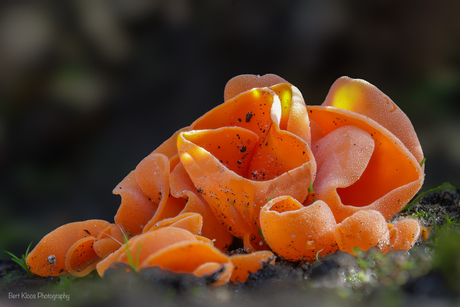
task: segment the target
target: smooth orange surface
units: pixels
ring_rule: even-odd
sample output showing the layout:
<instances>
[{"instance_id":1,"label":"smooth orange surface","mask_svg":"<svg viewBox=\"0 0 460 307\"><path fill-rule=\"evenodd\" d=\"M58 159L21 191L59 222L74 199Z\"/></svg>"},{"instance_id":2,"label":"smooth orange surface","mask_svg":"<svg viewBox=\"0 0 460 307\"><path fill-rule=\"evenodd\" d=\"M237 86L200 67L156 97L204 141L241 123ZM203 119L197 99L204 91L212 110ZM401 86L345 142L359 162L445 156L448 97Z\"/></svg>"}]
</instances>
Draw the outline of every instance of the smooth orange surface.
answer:
<instances>
[{"instance_id":1,"label":"smooth orange surface","mask_svg":"<svg viewBox=\"0 0 460 307\"><path fill-rule=\"evenodd\" d=\"M275 178L267 180L253 180L244 178L226 167L207 151L187 139L188 135L182 134L177 138L181 161L195 185L200 190L202 195L218 219L227 226L228 230L234 235L241 238L248 232L257 233L257 229L260 209L272 195L290 195L303 201L308 194L308 187L313 175L314 163L308 159L308 147L304 147L306 153L297 159L290 157L282 152L279 159L275 156L260 157L260 162L256 161L260 165L264 159L269 163L283 163L284 159L288 160L285 164L300 163L298 167L281 174ZM257 174L264 176L265 171L272 177L269 167L257 170ZM297 138L295 142L289 142L284 149L286 153L291 144L301 145L301 141ZM286 141L295 136L291 135L281 139ZM305 162L300 164L303 157Z\"/></svg>"},{"instance_id":2,"label":"smooth orange surface","mask_svg":"<svg viewBox=\"0 0 460 307\"><path fill-rule=\"evenodd\" d=\"M284 82L283 84L278 84L270 87L280 99L281 107L281 116L279 124L279 128L295 134L305 141L310 147L311 145L310 123L305 103L301 93L296 87Z\"/></svg>"},{"instance_id":3,"label":"smooth orange surface","mask_svg":"<svg viewBox=\"0 0 460 307\"><path fill-rule=\"evenodd\" d=\"M66 257L69 250L77 241L86 237L93 237L98 234L111 224L109 222L101 220L86 220L88 221L76 222L67 224L60 227L51 232L44 237L29 254L26 262L33 273L42 276L57 276L66 272Z\"/></svg>"},{"instance_id":4,"label":"smooth orange surface","mask_svg":"<svg viewBox=\"0 0 460 307\"><path fill-rule=\"evenodd\" d=\"M139 266L143 263L146 258L153 254L178 242L189 241L198 241L191 232L180 228L170 227L165 227L142 234L131 239L129 243L129 250L134 260L139 250L140 251L139 258ZM124 251L117 260L129 264L126 250Z\"/></svg>"},{"instance_id":5,"label":"smooth orange surface","mask_svg":"<svg viewBox=\"0 0 460 307\"><path fill-rule=\"evenodd\" d=\"M389 246L390 240L390 236L387 224L385 219L378 211L372 210L363 211L359 211L347 218L336 226L335 237L340 250L349 252L350 254L354 254L353 249L355 247L365 251L372 247L376 247L383 251Z\"/></svg>"},{"instance_id":6,"label":"smooth orange surface","mask_svg":"<svg viewBox=\"0 0 460 307\"><path fill-rule=\"evenodd\" d=\"M419 164L423 160L423 153L418 138L412 125L409 119L399 107L386 95L373 85L364 80L345 77L340 77L332 86L322 106L331 106L351 111L355 113L363 115L375 121L384 127L397 137L414 156Z\"/></svg>"},{"instance_id":7,"label":"smooth orange surface","mask_svg":"<svg viewBox=\"0 0 460 307\"><path fill-rule=\"evenodd\" d=\"M163 249L156 253L152 254L142 263L142 267L151 266L158 266L164 269L168 269L174 272L179 272L192 273L205 263L217 263L221 264L221 268L217 268L223 270L220 274L220 281L227 282L233 269L233 267L228 257L216 248L206 243L199 241L187 241L170 245L169 247ZM208 275L210 270L205 270Z\"/></svg>"},{"instance_id":8,"label":"smooth orange surface","mask_svg":"<svg viewBox=\"0 0 460 307\"><path fill-rule=\"evenodd\" d=\"M317 199L324 200L331 208L338 223L361 209L370 209L380 211L387 220L395 215L417 192L423 183L424 177L423 170L415 158L400 140L379 124L367 117L348 111L331 107L313 106L308 108L310 120L315 123L316 131L312 136L312 146L315 157L318 163L318 170L314 187ZM373 146L372 153L369 160L371 146ZM359 140L361 145L354 145ZM348 131L354 126L353 131Z\"/></svg>"},{"instance_id":9,"label":"smooth orange surface","mask_svg":"<svg viewBox=\"0 0 460 307\"><path fill-rule=\"evenodd\" d=\"M270 251L259 251L248 254L244 254L234 255L229 258L234 266L234 269L231 275L230 280L235 283L245 283L251 272L252 273L255 273L263 267L263 262L268 262L271 264L275 264L275 255Z\"/></svg>"},{"instance_id":10,"label":"smooth orange surface","mask_svg":"<svg viewBox=\"0 0 460 307\"><path fill-rule=\"evenodd\" d=\"M306 114L306 109L304 100L299 90L294 86L279 76L272 74L267 74L262 76L245 74L237 76L228 81L224 91L224 101L227 101L241 94L254 88L263 88L267 87L274 91L280 100L281 106L281 117L279 125L281 129L286 130L300 137L310 145L310 130L308 117Z\"/></svg>"},{"instance_id":11,"label":"smooth orange surface","mask_svg":"<svg viewBox=\"0 0 460 307\"><path fill-rule=\"evenodd\" d=\"M187 202L182 212L182 213L193 212L199 213L202 217L203 220L202 235L214 241L214 246L224 252L227 250L233 239L233 237L226 228L214 215L209 206L203 198L200 193L194 185L182 164L179 162L172 172L170 178L171 194L176 197L181 198L186 198Z\"/></svg>"},{"instance_id":12,"label":"smooth orange surface","mask_svg":"<svg viewBox=\"0 0 460 307\"><path fill-rule=\"evenodd\" d=\"M122 227L123 231L129 234L129 236L141 234L145 225L150 221L155 214L158 208L158 204L150 199L143 191L137 182L136 179L135 171L132 171L129 175L122 180L112 192L121 196L122 200L114 219L116 224Z\"/></svg>"},{"instance_id":13,"label":"smooth orange surface","mask_svg":"<svg viewBox=\"0 0 460 307\"><path fill-rule=\"evenodd\" d=\"M129 264L127 253L128 249L134 262L139 252L139 256L137 266L139 267L146 258L152 254L177 242L190 241L196 241L198 240L195 235L188 231L183 229L172 227L167 227L154 230L152 230L143 234L135 236L125 243L118 249L97 264L96 268L99 275L103 277L106 271L112 263L119 261Z\"/></svg>"},{"instance_id":14,"label":"smooth orange surface","mask_svg":"<svg viewBox=\"0 0 460 307\"><path fill-rule=\"evenodd\" d=\"M328 254L337 250L334 234L336 223L331 210L324 201L317 201L308 207L304 207L297 201L289 196L282 196L272 200L265 205L260 213L261 229L266 242L271 249L277 254L289 260L296 261L311 261L315 260L317 253L321 250L321 255Z\"/></svg>"},{"instance_id":15,"label":"smooth orange surface","mask_svg":"<svg viewBox=\"0 0 460 307\"><path fill-rule=\"evenodd\" d=\"M183 213L171 218L164 219L158 222L146 231L152 231L160 228L169 227L169 226L184 229L196 235L201 234L203 224L203 220L201 215L197 213Z\"/></svg>"}]
</instances>

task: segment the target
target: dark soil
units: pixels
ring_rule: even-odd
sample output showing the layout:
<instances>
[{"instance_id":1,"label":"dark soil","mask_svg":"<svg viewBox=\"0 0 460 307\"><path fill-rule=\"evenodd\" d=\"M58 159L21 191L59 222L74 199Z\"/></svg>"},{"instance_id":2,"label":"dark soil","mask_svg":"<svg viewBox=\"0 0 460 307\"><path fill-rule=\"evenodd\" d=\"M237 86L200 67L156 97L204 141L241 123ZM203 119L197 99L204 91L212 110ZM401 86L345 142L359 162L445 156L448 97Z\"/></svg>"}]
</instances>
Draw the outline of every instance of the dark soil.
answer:
<instances>
[{"instance_id":1,"label":"dark soil","mask_svg":"<svg viewBox=\"0 0 460 307\"><path fill-rule=\"evenodd\" d=\"M22 268L11 261L0 261L0 302L9 306L62 304L80 306L247 306L255 307L307 305L312 306L422 306L460 304L460 226L455 222L460 220L460 190L446 185L421 195L416 201L394 219L416 215L424 226L432 228L429 239L420 242L408 253L393 251L384 256L375 250L360 253L357 258L343 251L328 255L314 263L293 263L278 259L275 265L266 264L244 284L231 284L217 287L213 285L216 276L198 278L190 274L178 274L156 268L146 268L137 273L125 264L114 264L103 279L95 273L83 278L59 277L28 277Z\"/></svg>"}]
</instances>

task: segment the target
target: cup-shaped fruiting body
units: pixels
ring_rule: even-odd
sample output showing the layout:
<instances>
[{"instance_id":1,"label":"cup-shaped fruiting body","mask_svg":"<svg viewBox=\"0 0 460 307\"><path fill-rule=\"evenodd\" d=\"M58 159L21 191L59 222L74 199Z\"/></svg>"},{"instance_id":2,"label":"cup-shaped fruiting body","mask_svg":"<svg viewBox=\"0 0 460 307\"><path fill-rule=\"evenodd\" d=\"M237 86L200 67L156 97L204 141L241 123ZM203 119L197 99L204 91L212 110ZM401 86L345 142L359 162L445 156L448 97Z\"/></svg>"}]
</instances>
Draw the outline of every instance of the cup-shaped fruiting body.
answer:
<instances>
[{"instance_id":1,"label":"cup-shaped fruiting body","mask_svg":"<svg viewBox=\"0 0 460 307\"><path fill-rule=\"evenodd\" d=\"M276 93L280 100L281 106L281 117L279 123L279 127L283 130L288 131L298 136L304 140L310 145L310 128L309 119L306 110L304 100L299 90L294 86L279 76L272 74L267 74L262 76L246 74L237 76L228 81L225 87L224 94L224 101L227 101L235 97L240 94L255 88L263 88L267 87Z\"/></svg>"},{"instance_id":2,"label":"cup-shaped fruiting body","mask_svg":"<svg viewBox=\"0 0 460 307\"><path fill-rule=\"evenodd\" d=\"M279 127L280 122L285 122L286 127L298 128L304 124L297 123L296 118L302 112L290 112L295 107L302 109L300 103L293 103L294 99L287 99L296 92L291 90L285 99L291 101L290 108L284 117L280 100L275 92L267 88L257 89L258 88L240 94L212 110L192 124L190 131L181 133L178 138L178 148L181 162L194 184L213 211L215 215L228 229L234 235L241 238L248 232L257 233L260 209L272 196L289 195L302 202L308 194L308 186L314 178L316 167L312 153L306 141L297 135Z\"/></svg>"},{"instance_id":3,"label":"cup-shaped fruiting body","mask_svg":"<svg viewBox=\"0 0 460 307\"><path fill-rule=\"evenodd\" d=\"M346 110L363 115L375 121L384 127L397 137L414 156L419 164L423 159L423 152L417 136L413 127L409 119L399 107L386 95L376 87L365 80L348 78L344 76L335 81L330 90L322 106L330 106Z\"/></svg>"},{"instance_id":4,"label":"cup-shaped fruiting body","mask_svg":"<svg viewBox=\"0 0 460 307\"><path fill-rule=\"evenodd\" d=\"M229 233L213 215L207 203L200 197L188 175L183 168L177 155L177 146L173 147L180 132L188 130L184 128L163 144L159 148L142 160L132 172L120 182L113 192L122 196L122 202L115 217L115 222L130 236L138 235L149 230L162 220L174 217L182 213L196 213L201 215L203 224L202 229L203 234L211 236L216 240L216 246L222 250L227 249L232 239ZM174 156L169 158L166 154Z\"/></svg>"},{"instance_id":5,"label":"cup-shaped fruiting body","mask_svg":"<svg viewBox=\"0 0 460 307\"><path fill-rule=\"evenodd\" d=\"M244 282L249 274L260 268L265 261L273 261L273 252L291 261L313 261L319 256L334 252L339 248L352 253L354 245L364 250L376 245L383 253L395 249L409 250L422 232L416 220L404 220L392 225L385 222L400 210L420 188L423 182L423 153L414 130L408 118L386 95L368 82L342 77L334 83L322 106L307 107L299 90L281 77L270 74L265 76L243 75L231 79L225 87L224 102L172 136L139 163L113 191L123 198L113 224L97 220L67 224L57 229L43 238L26 260L33 273L44 276L52 276L67 272L81 277L96 268L101 277L112 262L127 262L135 269L153 265L179 272L189 272L198 276L213 275L220 285L228 281ZM223 253L231 244L234 235L243 239L245 251L252 254L229 257Z\"/></svg>"},{"instance_id":6,"label":"cup-shaped fruiting body","mask_svg":"<svg viewBox=\"0 0 460 307\"><path fill-rule=\"evenodd\" d=\"M289 260L296 261L314 261L320 251L322 255L331 253L337 250L334 234L336 223L332 212L325 202L321 201L317 201L307 207L302 206L298 201L289 196L283 196L274 199L267 203L262 209L260 215L262 233L265 240L270 248L277 254Z\"/></svg>"},{"instance_id":7,"label":"cup-shaped fruiting body","mask_svg":"<svg viewBox=\"0 0 460 307\"><path fill-rule=\"evenodd\" d=\"M37 245L28 256L26 263L33 273L42 276L57 276L67 272L66 263L70 265L70 269L76 272L80 271L88 274L94 267L97 262L101 260L92 248L92 244L97 235L110 225L109 222L101 220L88 220L86 221L70 223L62 226L54 230L45 236Z\"/></svg>"},{"instance_id":8,"label":"cup-shaped fruiting body","mask_svg":"<svg viewBox=\"0 0 460 307\"><path fill-rule=\"evenodd\" d=\"M235 283L244 283L247 279L251 273L255 273L263 267L264 263L275 264L275 256L272 252L268 251L259 251L248 254L239 254L231 256L230 259L234 267L230 280Z\"/></svg>"},{"instance_id":9,"label":"cup-shaped fruiting body","mask_svg":"<svg viewBox=\"0 0 460 307\"><path fill-rule=\"evenodd\" d=\"M170 266L165 266L150 260L159 257L165 261L162 257L170 258L174 254L175 259L182 257L179 261L185 263L189 263L194 269L186 270L182 272L194 273L193 270L208 262L217 262L221 265L217 270L222 269L222 264L230 263L228 259L222 259L223 253L213 246L210 240L200 236L195 235L187 230L170 226L154 229L140 235L133 237L116 251L97 264L97 271L102 277L111 264L115 262L121 262L132 265L129 261L134 261L135 268L139 268L157 265L163 268L174 269ZM210 261L208 258L196 259L192 251L186 253L175 247L177 243L197 244L201 247L192 250L199 250L203 249L213 253L214 257ZM213 266L200 269L200 273L209 272ZM225 268L230 270L225 278L229 278L231 272L230 268ZM211 247L211 249L201 246L206 245ZM196 266L193 265L199 262Z\"/></svg>"},{"instance_id":10,"label":"cup-shaped fruiting body","mask_svg":"<svg viewBox=\"0 0 460 307\"><path fill-rule=\"evenodd\" d=\"M317 198L326 201L331 208L338 223L359 210L368 209L376 210L382 213L387 220L393 216L415 195L422 185L424 178L423 169L420 165L423 159L423 153L415 131L410 121L391 99L374 86L365 81L346 77L341 77L333 84L322 106L311 106L307 108L311 124L312 146L316 160L335 161L325 163L325 167L318 166L317 180L314 185ZM334 131L345 126L355 126L368 133L373 142L372 154L369 159L368 153L360 155L355 148L355 154L349 154L349 160L338 159L346 154L342 148L334 144L334 136L327 140L322 140ZM353 168L341 165L342 163L360 165L359 171Z\"/></svg>"},{"instance_id":11,"label":"cup-shaped fruiting body","mask_svg":"<svg viewBox=\"0 0 460 307\"><path fill-rule=\"evenodd\" d=\"M312 147L318 166L315 183L313 185L317 199L324 200L331 208L338 223L359 210L376 210L382 213L387 220L396 214L415 195L422 185L424 178L423 170L418 161L399 139L382 126L368 117L348 111L332 107L317 106L308 108L312 125Z\"/></svg>"},{"instance_id":12,"label":"cup-shaped fruiting body","mask_svg":"<svg viewBox=\"0 0 460 307\"><path fill-rule=\"evenodd\" d=\"M413 219L405 219L398 221L394 224L388 224L390 232L390 243L388 249L385 250L385 253L391 250L403 250L407 251L414 246L421 234L421 228L420 224L417 220Z\"/></svg>"},{"instance_id":13,"label":"cup-shaped fruiting body","mask_svg":"<svg viewBox=\"0 0 460 307\"><path fill-rule=\"evenodd\" d=\"M380 212L373 210L368 210L366 211L359 211L344 220L336 226L335 233L335 238L340 250L354 254L353 248L356 247L365 251L372 247L376 247L380 250L383 251L389 246L390 238L388 227L385 219Z\"/></svg>"}]
</instances>

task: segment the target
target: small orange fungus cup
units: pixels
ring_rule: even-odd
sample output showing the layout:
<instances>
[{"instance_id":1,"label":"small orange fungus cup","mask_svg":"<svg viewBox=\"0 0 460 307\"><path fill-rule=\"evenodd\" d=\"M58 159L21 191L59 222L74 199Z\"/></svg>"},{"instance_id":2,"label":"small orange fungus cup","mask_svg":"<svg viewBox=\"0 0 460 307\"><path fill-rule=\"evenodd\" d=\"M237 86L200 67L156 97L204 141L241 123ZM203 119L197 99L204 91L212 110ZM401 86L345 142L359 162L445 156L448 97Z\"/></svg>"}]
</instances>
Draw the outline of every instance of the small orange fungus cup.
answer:
<instances>
[{"instance_id":1,"label":"small orange fungus cup","mask_svg":"<svg viewBox=\"0 0 460 307\"><path fill-rule=\"evenodd\" d=\"M406 219L398 221L394 224L388 224L390 233L390 243L388 249L385 250L385 253L391 250L403 250L407 251L414 246L416 242L419 238L421 234L422 229L418 221L414 219Z\"/></svg>"},{"instance_id":2,"label":"small orange fungus cup","mask_svg":"<svg viewBox=\"0 0 460 307\"><path fill-rule=\"evenodd\" d=\"M336 223L332 212L325 202L321 201L317 201L310 206L305 207L296 200L289 196L283 196L274 199L267 203L262 209L260 214L261 224L261 230L267 244L274 252L288 260L297 261L314 261L318 252L322 255L331 253L337 250L334 234Z\"/></svg>"},{"instance_id":3,"label":"small orange fungus cup","mask_svg":"<svg viewBox=\"0 0 460 307\"><path fill-rule=\"evenodd\" d=\"M216 216L234 236L241 238L248 232L258 233L260 209L275 192L274 196L289 195L302 202L308 195L308 187L314 179L316 165L309 144L310 139L309 134L308 117L303 99L297 89L287 83L266 88L257 88L241 93L215 108L193 123L190 127L190 131L179 133L177 144L181 162L193 182Z\"/></svg>"},{"instance_id":4,"label":"small orange fungus cup","mask_svg":"<svg viewBox=\"0 0 460 307\"><path fill-rule=\"evenodd\" d=\"M292 261L311 261L340 249L352 253L355 246L363 250L376 246L383 252L400 249L409 250L420 236L426 236L416 220L401 220L394 224L386 224L419 190L424 181L423 153L416 134L410 121L391 99L366 81L342 77L333 84L323 104L318 106L306 106L300 90L276 74L261 75L242 75L232 78L224 88L224 102L203 115L190 125L179 130L147 156L114 188L113 193L121 196L121 203L112 223L100 220L92 220L64 225L45 236L28 256L27 263L33 273L43 276L55 276L66 273L81 277L95 270L102 276L113 262L129 263L134 271L154 265L174 271L191 273L197 276L213 275L217 285L229 282L244 282L267 262L274 263L275 254ZM230 256L225 254L236 237L243 240L245 254Z\"/></svg>"},{"instance_id":5,"label":"small orange fungus cup","mask_svg":"<svg viewBox=\"0 0 460 307\"><path fill-rule=\"evenodd\" d=\"M365 251L372 247L376 247L380 250L383 251L387 249L390 243L390 235L386 221L382 215L378 211L372 210L365 211L360 211L347 218L336 226L335 232L335 236L339 249L351 253L349 254L354 254L353 248L356 247Z\"/></svg>"},{"instance_id":6,"label":"small orange fungus cup","mask_svg":"<svg viewBox=\"0 0 460 307\"><path fill-rule=\"evenodd\" d=\"M27 260L27 265L33 273L42 276L57 276L69 272L79 277L87 274L95 268L95 264L101 260L92 248L95 237L111 224L109 222L101 220L89 220L81 222L75 222L64 225L56 229L45 236L29 254Z\"/></svg>"}]
</instances>

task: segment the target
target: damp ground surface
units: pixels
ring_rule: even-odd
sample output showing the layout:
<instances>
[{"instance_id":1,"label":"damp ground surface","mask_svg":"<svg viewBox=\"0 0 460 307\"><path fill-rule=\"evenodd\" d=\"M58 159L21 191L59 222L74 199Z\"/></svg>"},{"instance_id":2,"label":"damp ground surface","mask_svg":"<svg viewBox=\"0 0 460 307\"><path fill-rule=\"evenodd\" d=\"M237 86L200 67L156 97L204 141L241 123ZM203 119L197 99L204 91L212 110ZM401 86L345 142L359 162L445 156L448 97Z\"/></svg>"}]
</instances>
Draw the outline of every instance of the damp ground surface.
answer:
<instances>
[{"instance_id":1,"label":"damp ground surface","mask_svg":"<svg viewBox=\"0 0 460 307\"><path fill-rule=\"evenodd\" d=\"M322 257L314 263L291 263L278 258L275 265L267 264L243 284L230 284L217 287L212 285L216 276L198 278L190 274L177 274L154 267L135 272L126 264L114 264L102 280L95 272L83 278L75 278L70 276L52 277L27 276L24 270L12 261L0 261L0 306L46 306L50 305L77 306L262 306L296 306L300 305L319 306L431 306L460 305L460 228L460 190L446 184L440 187L423 193L393 219L415 216L430 230L428 239L420 242L408 253L396 251L383 255L375 250L359 252L357 257L344 252L338 252Z\"/></svg>"}]
</instances>

